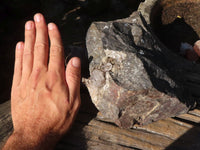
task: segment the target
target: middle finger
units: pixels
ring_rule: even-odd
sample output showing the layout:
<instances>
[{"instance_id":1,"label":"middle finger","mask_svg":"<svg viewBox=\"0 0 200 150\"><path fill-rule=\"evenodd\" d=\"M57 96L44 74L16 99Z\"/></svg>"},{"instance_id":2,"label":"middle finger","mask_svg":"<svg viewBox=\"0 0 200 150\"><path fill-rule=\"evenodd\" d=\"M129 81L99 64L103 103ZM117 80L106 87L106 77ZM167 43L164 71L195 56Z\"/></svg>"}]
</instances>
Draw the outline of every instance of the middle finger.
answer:
<instances>
[{"instance_id":1,"label":"middle finger","mask_svg":"<svg viewBox=\"0 0 200 150\"><path fill-rule=\"evenodd\" d=\"M37 69L35 70L44 68L47 69L48 55L49 50L48 35L48 31L46 23L44 18L42 14L39 13L34 16L34 19L36 27L36 38L34 50L34 57L33 70L35 69Z\"/></svg>"}]
</instances>

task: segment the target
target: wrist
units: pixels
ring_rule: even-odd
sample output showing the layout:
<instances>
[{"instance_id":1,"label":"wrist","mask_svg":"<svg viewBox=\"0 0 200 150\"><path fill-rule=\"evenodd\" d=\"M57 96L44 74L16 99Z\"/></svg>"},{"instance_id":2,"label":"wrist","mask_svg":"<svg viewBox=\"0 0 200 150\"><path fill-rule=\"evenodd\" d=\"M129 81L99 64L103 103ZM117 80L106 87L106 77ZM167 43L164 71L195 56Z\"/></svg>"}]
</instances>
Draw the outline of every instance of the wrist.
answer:
<instances>
[{"instance_id":1,"label":"wrist","mask_svg":"<svg viewBox=\"0 0 200 150\"><path fill-rule=\"evenodd\" d=\"M30 149L31 150L36 150L40 144L38 141L40 140L36 140L36 138L31 135L28 137L21 132L18 132L14 131L8 139L5 145L3 150L11 150L9 149L15 150L19 149L26 150Z\"/></svg>"},{"instance_id":2,"label":"wrist","mask_svg":"<svg viewBox=\"0 0 200 150\"><path fill-rule=\"evenodd\" d=\"M6 143L3 149L4 150L11 150L9 149L16 150L20 149L25 150L44 150L48 149L49 150L53 149L57 141L56 138L57 140L56 136L50 135L44 135L30 134L32 133L27 134L23 132L18 132L14 131L9 138Z\"/></svg>"}]
</instances>

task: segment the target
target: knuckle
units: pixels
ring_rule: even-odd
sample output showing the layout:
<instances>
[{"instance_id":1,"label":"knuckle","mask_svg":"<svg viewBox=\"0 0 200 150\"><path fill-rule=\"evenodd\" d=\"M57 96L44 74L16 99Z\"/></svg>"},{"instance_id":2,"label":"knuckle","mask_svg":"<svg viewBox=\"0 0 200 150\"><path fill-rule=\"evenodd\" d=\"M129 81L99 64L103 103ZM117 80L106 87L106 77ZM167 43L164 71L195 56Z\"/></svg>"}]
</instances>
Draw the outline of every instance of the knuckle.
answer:
<instances>
[{"instance_id":1,"label":"knuckle","mask_svg":"<svg viewBox=\"0 0 200 150\"><path fill-rule=\"evenodd\" d=\"M70 72L69 71L68 76L71 81L76 83L80 81L81 76L79 71L77 70L75 70Z\"/></svg>"},{"instance_id":2,"label":"knuckle","mask_svg":"<svg viewBox=\"0 0 200 150\"><path fill-rule=\"evenodd\" d=\"M26 30L25 33L25 39L28 38L26 39L31 38L29 39L34 39L35 35L35 33L34 35L32 30Z\"/></svg>"},{"instance_id":3,"label":"knuckle","mask_svg":"<svg viewBox=\"0 0 200 150\"><path fill-rule=\"evenodd\" d=\"M40 64L36 65L33 69L33 73L38 74L42 72L46 72L47 70L46 66L42 64Z\"/></svg>"},{"instance_id":4,"label":"knuckle","mask_svg":"<svg viewBox=\"0 0 200 150\"><path fill-rule=\"evenodd\" d=\"M16 54L15 57L16 61L15 59L15 62L20 60L22 58L21 54Z\"/></svg>"},{"instance_id":5,"label":"knuckle","mask_svg":"<svg viewBox=\"0 0 200 150\"><path fill-rule=\"evenodd\" d=\"M30 56L34 53L29 49L25 49L24 52L24 54L23 54L25 57Z\"/></svg>"},{"instance_id":6,"label":"knuckle","mask_svg":"<svg viewBox=\"0 0 200 150\"><path fill-rule=\"evenodd\" d=\"M60 81L61 77L60 73L59 72L54 70L55 71L49 70L48 73L48 82L53 83Z\"/></svg>"},{"instance_id":7,"label":"knuckle","mask_svg":"<svg viewBox=\"0 0 200 150\"><path fill-rule=\"evenodd\" d=\"M40 50L47 49L48 48L48 44L43 42L44 43L41 42L39 42L35 44L35 50Z\"/></svg>"},{"instance_id":8,"label":"knuckle","mask_svg":"<svg viewBox=\"0 0 200 150\"><path fill-rule=\"evenodd\" d=\"M37 65L39 66L35 66L33 70L31 75L31 79L33 82L37 82L39 78L41 73L44 72L44 68L45 69L41 64L41 66Z\"/></svg>"},{"instance_id":9,"label":"knuckle","mask_svg":"<svg viewBox=\"0 0 200 150\"><path fill-rule=\"evenodd\" d=\"M46 90L50 93L52 90L53 85L48 82L46 82L45 85Z\"/></svg>"},{"instance_id":10,"label":"knuckle","mask_svg":"<svg viewBox=\"0 0 200 150\"><path fill-rule=\"evenodd\" d=\"M56 55L58 53L62 53L63 49L63 47L59 45L51 45L51 53L52 55Z\"/></svg>"}]
</instances>

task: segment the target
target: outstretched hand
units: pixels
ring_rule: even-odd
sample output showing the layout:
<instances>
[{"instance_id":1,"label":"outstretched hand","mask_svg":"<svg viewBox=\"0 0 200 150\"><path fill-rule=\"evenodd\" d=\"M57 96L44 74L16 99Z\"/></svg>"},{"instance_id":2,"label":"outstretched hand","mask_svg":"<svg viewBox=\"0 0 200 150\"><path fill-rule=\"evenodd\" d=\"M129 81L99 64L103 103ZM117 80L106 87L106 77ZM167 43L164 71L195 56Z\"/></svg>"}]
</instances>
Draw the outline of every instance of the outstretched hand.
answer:
<instances>
[{"instance_id":1,"label":"outstretched hand","mask_svg":"<svg viewBox=\"0 0 200 150\"><path fill-rule=\"evenodd\" d=\"M50 149L63 134L70 128L77 113L80 103L80 94L81 66L80 59L75 57L70 60L65 71L64 60L64 53L60 34L56 25L53 23L46 25L45 20L42 14L36 14L34 17L34 21L28 21L25 26L25 42L19 42L16 47L15 65L11 97L11 108L14 130L4 147L4 149L30 149ZM48 41L48 34L50 39L50 47Z\"/></svg>"}]
</instances>

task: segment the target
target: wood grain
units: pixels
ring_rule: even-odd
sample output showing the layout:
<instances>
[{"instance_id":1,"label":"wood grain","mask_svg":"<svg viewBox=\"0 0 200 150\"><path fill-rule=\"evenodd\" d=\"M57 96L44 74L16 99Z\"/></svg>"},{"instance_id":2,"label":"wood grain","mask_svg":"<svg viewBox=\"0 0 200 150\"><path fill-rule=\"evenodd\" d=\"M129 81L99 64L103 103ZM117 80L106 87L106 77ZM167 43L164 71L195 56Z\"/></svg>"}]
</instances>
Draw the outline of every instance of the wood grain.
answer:
<instances>
[{"instance_id":1,"label":"wood grain","mask_svg":"<svg viewBox=\"0 0 200 150\"><path fill-rule=\"evenodd\" d=\"M199 149L200 147L199 143L200 139L200 129L199 125L200 119L200 110L196 109L191 111L187 114L181 115L174 118L170 118L153 123L145 126L141 126L137 125L132 129L124 129L120 128L113 124L101 119L100 113L96 116L91 110L81 109L75 122L70 132L65 135L62 139L56 146L56 150L75 149L100 150L104 149L109 150L109 149L116 150L129 150L134 149L136 150L141 149L148 150L152 149L153 150L181 148L188 149L192 147L195 149ZM10 112L10 101L0 105L0 142L1 146L12 132L12 124Z\"/></svg>"}]
</instances>

